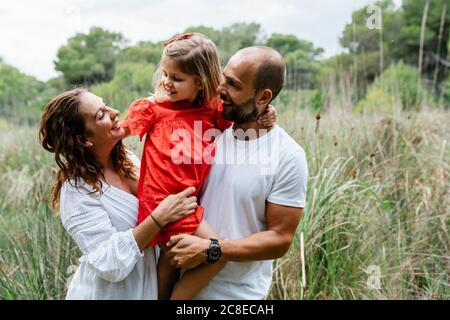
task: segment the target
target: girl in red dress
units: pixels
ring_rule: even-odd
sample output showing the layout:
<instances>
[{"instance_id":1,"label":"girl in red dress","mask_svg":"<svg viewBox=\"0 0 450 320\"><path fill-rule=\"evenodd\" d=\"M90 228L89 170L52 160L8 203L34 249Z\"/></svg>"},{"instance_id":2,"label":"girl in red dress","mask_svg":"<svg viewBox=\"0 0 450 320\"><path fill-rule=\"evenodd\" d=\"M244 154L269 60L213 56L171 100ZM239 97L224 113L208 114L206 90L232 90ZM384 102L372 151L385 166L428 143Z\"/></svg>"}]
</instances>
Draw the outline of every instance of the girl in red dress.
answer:
<instances>
[{"instance_id":1,"label":"girl in red dress","mask_svg":"<svg viewBox=\"0 0 450 320\"><path fill-rule=\"evenodd\" d=\"M214 138L214 130L223 131L232 124L221 117L221 104L216 92L221 80L221 70L217 49L213 42L200 33L180 35L166 43L156 76L155 95L148 98L140 99L132 103L125 119L120 125L131 135L139 135L141 140L146 135L141 164L138 191L139 206L137 222L141 223L158 205L168 195L178 193L191 186L195 187L195 197L199 194L210 170L215 151ZM172 293L172 289L179 276L179 270L171 265L162 252L158 262L158 283L159 299L173 298L180 299L190 299L205 286L223 267L222 263L200 266L185 273L182 278L192 274L195 278L183 285L182 281ZM193 214L176 222L162 227L159 234L149 245L154 246L158 244L164 250L171 236L178 234L193 234L206 238L219 238L203 218L203 207L192 207ZM269 108L263 117L274 119L276 113ZM192 272L200 267L202 272Z\"/></svg>"}]
</instances>

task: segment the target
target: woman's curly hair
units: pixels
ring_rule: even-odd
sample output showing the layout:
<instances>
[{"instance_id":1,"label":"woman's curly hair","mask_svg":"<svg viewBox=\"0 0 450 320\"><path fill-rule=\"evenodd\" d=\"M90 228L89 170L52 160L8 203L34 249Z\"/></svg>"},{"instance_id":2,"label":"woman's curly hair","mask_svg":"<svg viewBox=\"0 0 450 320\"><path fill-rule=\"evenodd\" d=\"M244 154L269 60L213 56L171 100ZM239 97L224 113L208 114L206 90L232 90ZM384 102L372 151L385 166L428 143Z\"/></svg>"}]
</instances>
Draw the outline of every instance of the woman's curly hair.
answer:
<instances>
[{"instance_id":1,"label":"woman's curly hair","mask_svg":"<svg viewBox=\"0 0 450 320\"><path fill-rule=\"evenodd\" d=\"M63 184L66 180L77 188L82 180L95 190L89 194L97 193L102 194L102 184L101 180L104 179L103 168L96 160L93 154L80 143L79 138L89 134L85 124L84 115L80 112L81 96L88 91L82 88L79 88L64 92L52 99L45 108L42 114L40 122L39 136L40 142L44 149L55 154L55 160L59 168L56 174L54 185L52 189L52 206L55 212L59 212L60 191ZM132 162L127 156L125 148L120 139L114 147L111 153L112 161L115 170L120 174L125 177L137 180L134 170L135 168Z\"/></svg>"}]
</instances>

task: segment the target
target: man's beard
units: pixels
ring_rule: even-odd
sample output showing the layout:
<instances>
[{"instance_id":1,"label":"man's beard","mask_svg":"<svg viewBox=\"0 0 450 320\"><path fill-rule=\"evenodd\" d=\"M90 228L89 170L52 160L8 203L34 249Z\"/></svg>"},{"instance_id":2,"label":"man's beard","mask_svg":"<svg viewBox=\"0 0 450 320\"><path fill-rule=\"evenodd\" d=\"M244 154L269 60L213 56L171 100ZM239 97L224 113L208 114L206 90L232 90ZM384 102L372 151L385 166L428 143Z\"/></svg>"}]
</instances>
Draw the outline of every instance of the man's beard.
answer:
<instances>
[{"instance_id":1,"label":"man's beard","mask_svg":"<svg viewBox=\"0 0 450 320\"><path fill-rule=\"evenodd\" d=\"M232 104L226 107L227 108L232 108L232 110L228 112L223 107L222 114L223 118L227 120L232 121L238 124L255 122L258 117L258 111L256 107L255 100L255 96L251 98L245 102L239 105L235 104L232 100L225 96L221 96L221 99L225 102L229 102ZM247 109L250 109L250 111L246 112Z\"/></svg>"}]
</instances>

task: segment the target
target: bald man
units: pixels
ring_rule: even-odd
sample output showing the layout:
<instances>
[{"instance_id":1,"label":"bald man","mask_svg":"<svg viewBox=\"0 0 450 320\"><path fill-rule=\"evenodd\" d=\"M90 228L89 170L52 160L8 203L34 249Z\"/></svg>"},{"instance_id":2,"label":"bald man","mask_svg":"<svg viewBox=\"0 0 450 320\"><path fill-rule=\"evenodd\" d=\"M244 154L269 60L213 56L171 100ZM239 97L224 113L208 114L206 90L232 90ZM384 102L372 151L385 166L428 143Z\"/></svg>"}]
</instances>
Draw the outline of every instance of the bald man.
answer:
<instances>
[{"instance_id":1,"label":"bald man","mask_svg":"<svg viewBox=\"0 0 450 320\"><path fill-rule=\"evenodd\" d=\"M203 263L226 265L195 298L200 299L263 299L267 296L272 278L272 260L282 257L291 245L305 206L307 181L307 165L304 150L280 127L276 126L270 130L265 129L256 120L282 89L285 77L285 65L280 54L273 49L266 47L251 47L240 50L229 61L223 72L224 78L217 91L224 103L222 113L223 117L234 122L233 126L216 138L217 151L211 171L200 196L200 203L205 209L205 218L220 235L219 239L203 239L190 235L178 235L171 238L169 256L173 265L187 269Z\"/></svg>"}]
</instances>

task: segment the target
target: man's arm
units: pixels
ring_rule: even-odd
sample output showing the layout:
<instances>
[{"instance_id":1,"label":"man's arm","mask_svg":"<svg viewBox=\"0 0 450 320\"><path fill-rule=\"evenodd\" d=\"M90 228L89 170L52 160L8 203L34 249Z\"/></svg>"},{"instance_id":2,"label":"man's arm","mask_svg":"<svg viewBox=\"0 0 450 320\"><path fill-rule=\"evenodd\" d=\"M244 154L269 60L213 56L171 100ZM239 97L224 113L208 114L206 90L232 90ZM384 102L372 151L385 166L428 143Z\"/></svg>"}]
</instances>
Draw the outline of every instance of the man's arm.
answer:
<instances>
[{"instance_id":1,"label":"man's arm","mask_svg":"<svg viewBox=\"0 0 450 320\"><path fill-rule=\"evenodd\" d=\"M244 238L233 240L219 240L222 251L222 259L225 261L247 261L275 259L284 255L290 247L303 212L303 208L284 206L268 202L266 202L266 209L265 213L267 226L267 230L253 234ZM192 268L206 261L205 250L210 246L210 240L206 239L202 239L191 235L178 235L172 237L168 245L170 248L167 254L171 261L172 265L186 269Z\"/></svg>"},{"instance_id":2,"label":"man's arm","mask_svg":"<svg viewBox=\"0 0 450 320\"><path fill-rule=\"evenodd\" d=\"M276 259L282 257L288 250L292 242L303 212L303 208L298 208L279 205L274 203L266 202L266 216L267 230L253 234L247 237L235 240L224 240L220 241L221 248L223 253L222 256L227 261L242 261L265 260Z\"/></svg>"}]
</instances>

